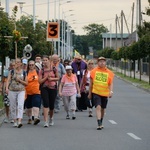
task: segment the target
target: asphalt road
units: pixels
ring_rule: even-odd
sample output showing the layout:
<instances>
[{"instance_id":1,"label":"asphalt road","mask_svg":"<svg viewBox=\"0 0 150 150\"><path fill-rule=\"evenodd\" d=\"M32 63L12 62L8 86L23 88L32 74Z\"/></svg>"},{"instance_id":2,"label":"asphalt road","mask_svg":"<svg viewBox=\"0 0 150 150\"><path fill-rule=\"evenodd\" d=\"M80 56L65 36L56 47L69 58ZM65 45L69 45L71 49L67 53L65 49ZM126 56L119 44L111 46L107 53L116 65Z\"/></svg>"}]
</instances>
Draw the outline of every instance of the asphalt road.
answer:
<instances>
[{"instance_id":1,"label":"asphalt road","mask_svg":"<svg viewBox=\"0 0 150 150\"><path fill-rule=\"evenodd\" d=\"M0 128L0 150L99 150L150 150L150 94L143 91L130 84L119 79L115 78L114 87L114 96L109 101L104 121L104 130L96 130L97 125L94 108L94 117L90 118L88 116L88 111L78 112L76 113L77 119L75 120L66 120L65 117L66 115L63 109L63 105L61 112L57 113L54 118L55 124L54 126L47 128L43 128L43 116L41 116L41 122L37 126L31 125L27 125L27 118L25 115L23 122L24 126L20 129L11 127L13 126L10 123L4 124L4 122Z\"/></svg>"}]
</instances>

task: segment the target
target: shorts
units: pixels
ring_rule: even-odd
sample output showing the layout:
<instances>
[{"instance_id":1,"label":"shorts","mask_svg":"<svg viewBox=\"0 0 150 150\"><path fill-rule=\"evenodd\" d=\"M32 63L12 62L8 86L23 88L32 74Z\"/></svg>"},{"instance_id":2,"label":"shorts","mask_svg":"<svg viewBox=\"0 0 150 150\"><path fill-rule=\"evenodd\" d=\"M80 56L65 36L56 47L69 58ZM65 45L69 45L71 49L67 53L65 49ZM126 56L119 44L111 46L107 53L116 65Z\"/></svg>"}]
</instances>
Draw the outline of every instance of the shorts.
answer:
<instances>
[{"instance_id":1,"label":"shorts","mask_svg":"<svg viewBox=\"0 0 150 150\"><path fill-rule=\"evenodd\" d=\"M50 89L47 87L42 87L41 92L42 99L43 101L43 107L46 108L50 108L50 110L53 110L54 109L54 105L57 94L57 89Z\"/></svg>"},{"instance_id":2,"label":"shorts","mask_svg":"<svg viewBox=\"0 0 150 150\"><path fill-rule=\"evenodd\" d=\"M35 94L33 95L27 95L27 98L25 102L25 106L28 110L29 109L33 107L37 107L40 108L41 104L41 95L39 94Z\"/></svg>"},{"instance_id":3,"label":"shorts","mask_svg":"<svg viewBox=\"0 0 150 150\"><path fill-rule=\"evenodd\" d=\"M96 108L99 104L101 107L101 108L105 109L107 107L108 99L107 97L101 96L93 93L93 99L94 105Z\"/></svg>"}]
</instances>

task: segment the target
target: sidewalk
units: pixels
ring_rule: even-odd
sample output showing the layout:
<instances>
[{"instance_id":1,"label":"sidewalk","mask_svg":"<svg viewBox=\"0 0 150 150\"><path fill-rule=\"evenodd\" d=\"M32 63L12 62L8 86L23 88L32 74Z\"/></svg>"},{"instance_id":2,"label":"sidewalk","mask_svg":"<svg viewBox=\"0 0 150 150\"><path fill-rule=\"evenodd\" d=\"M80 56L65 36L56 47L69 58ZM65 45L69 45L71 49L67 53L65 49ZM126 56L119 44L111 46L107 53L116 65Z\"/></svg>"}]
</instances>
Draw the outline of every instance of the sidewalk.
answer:
<instances>
[{"instance_id":1,"label":"sidewalk","mask_svg":"<svg viewBox=\"0 0 150 150\"><path fill-rule=\"evenodd\" d=\"M126 70L126 71L120 69L120 68L117 68L117 67L111 67L115 71L120 73L122 72L122 74L126 74L126 76L130 76L130 72ZM146 75L141 75L141 80L149 83L149 76ZM139 73L135 73L135 77L136 79L140 79L140 74ZM133 71L131 72L131 76L132 78L134 77L134 72ZM110 66L109 66L110 67Z\"/></svg>"},{"instance_id":2,"label":"sidewalk","mask_svg":"<svg viewBox=\"0 0 150 150\"><path fill-rule=\"evenodd\" d=\"M4 109L0 109L0 128L5 118L5 113Z\"/></svg>"}]
</instances>

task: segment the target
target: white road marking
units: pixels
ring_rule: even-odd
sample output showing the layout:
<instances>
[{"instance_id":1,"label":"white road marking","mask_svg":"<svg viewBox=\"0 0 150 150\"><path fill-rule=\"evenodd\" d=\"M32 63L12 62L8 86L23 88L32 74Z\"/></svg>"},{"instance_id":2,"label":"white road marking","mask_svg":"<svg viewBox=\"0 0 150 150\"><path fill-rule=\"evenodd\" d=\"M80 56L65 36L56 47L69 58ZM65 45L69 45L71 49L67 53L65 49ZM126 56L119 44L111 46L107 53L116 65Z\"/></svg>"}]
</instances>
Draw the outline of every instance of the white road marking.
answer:
<instances>
[{"instance_id":1,"label":"white road marking","mask_svg":"<svg viewBox=\"0 0 150 150\"><path fill-rule=\"evenodd\" d=\"M128 135L136 140L141 140L141 138L140 138L134 134L132 133L127 133Z\"/></svg>"},{"instance_id":2,"label":"white road marking","mask_svg":"<svg viewBox=\"0 0 150 150\"><path fill-rule=\"evenodd\" d=\"M109 120L110 123L113 124L118 124L113 120Z\"/></svg>"}]
</instances>

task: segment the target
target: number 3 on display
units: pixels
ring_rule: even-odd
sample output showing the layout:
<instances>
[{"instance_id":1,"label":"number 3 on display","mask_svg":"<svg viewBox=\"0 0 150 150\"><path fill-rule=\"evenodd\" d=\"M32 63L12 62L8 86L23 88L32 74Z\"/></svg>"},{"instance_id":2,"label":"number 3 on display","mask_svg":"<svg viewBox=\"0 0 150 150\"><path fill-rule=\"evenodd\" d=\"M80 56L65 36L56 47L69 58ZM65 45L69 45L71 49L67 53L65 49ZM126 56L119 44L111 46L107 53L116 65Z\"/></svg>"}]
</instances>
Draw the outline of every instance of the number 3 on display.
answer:
<instances>
[{"instance_id":1,"label":"number 3 on display","mask_svg":"<svg viewBox=\"0 0 150 150\"><path fill-rule=\"evenodd\" d=\"M57 41L59 37L59 31L58 33L59 29L59 24L56 22L49 22L47 26L47 41L53 41L51 40Z\"/></svg>"}]
</instances>

